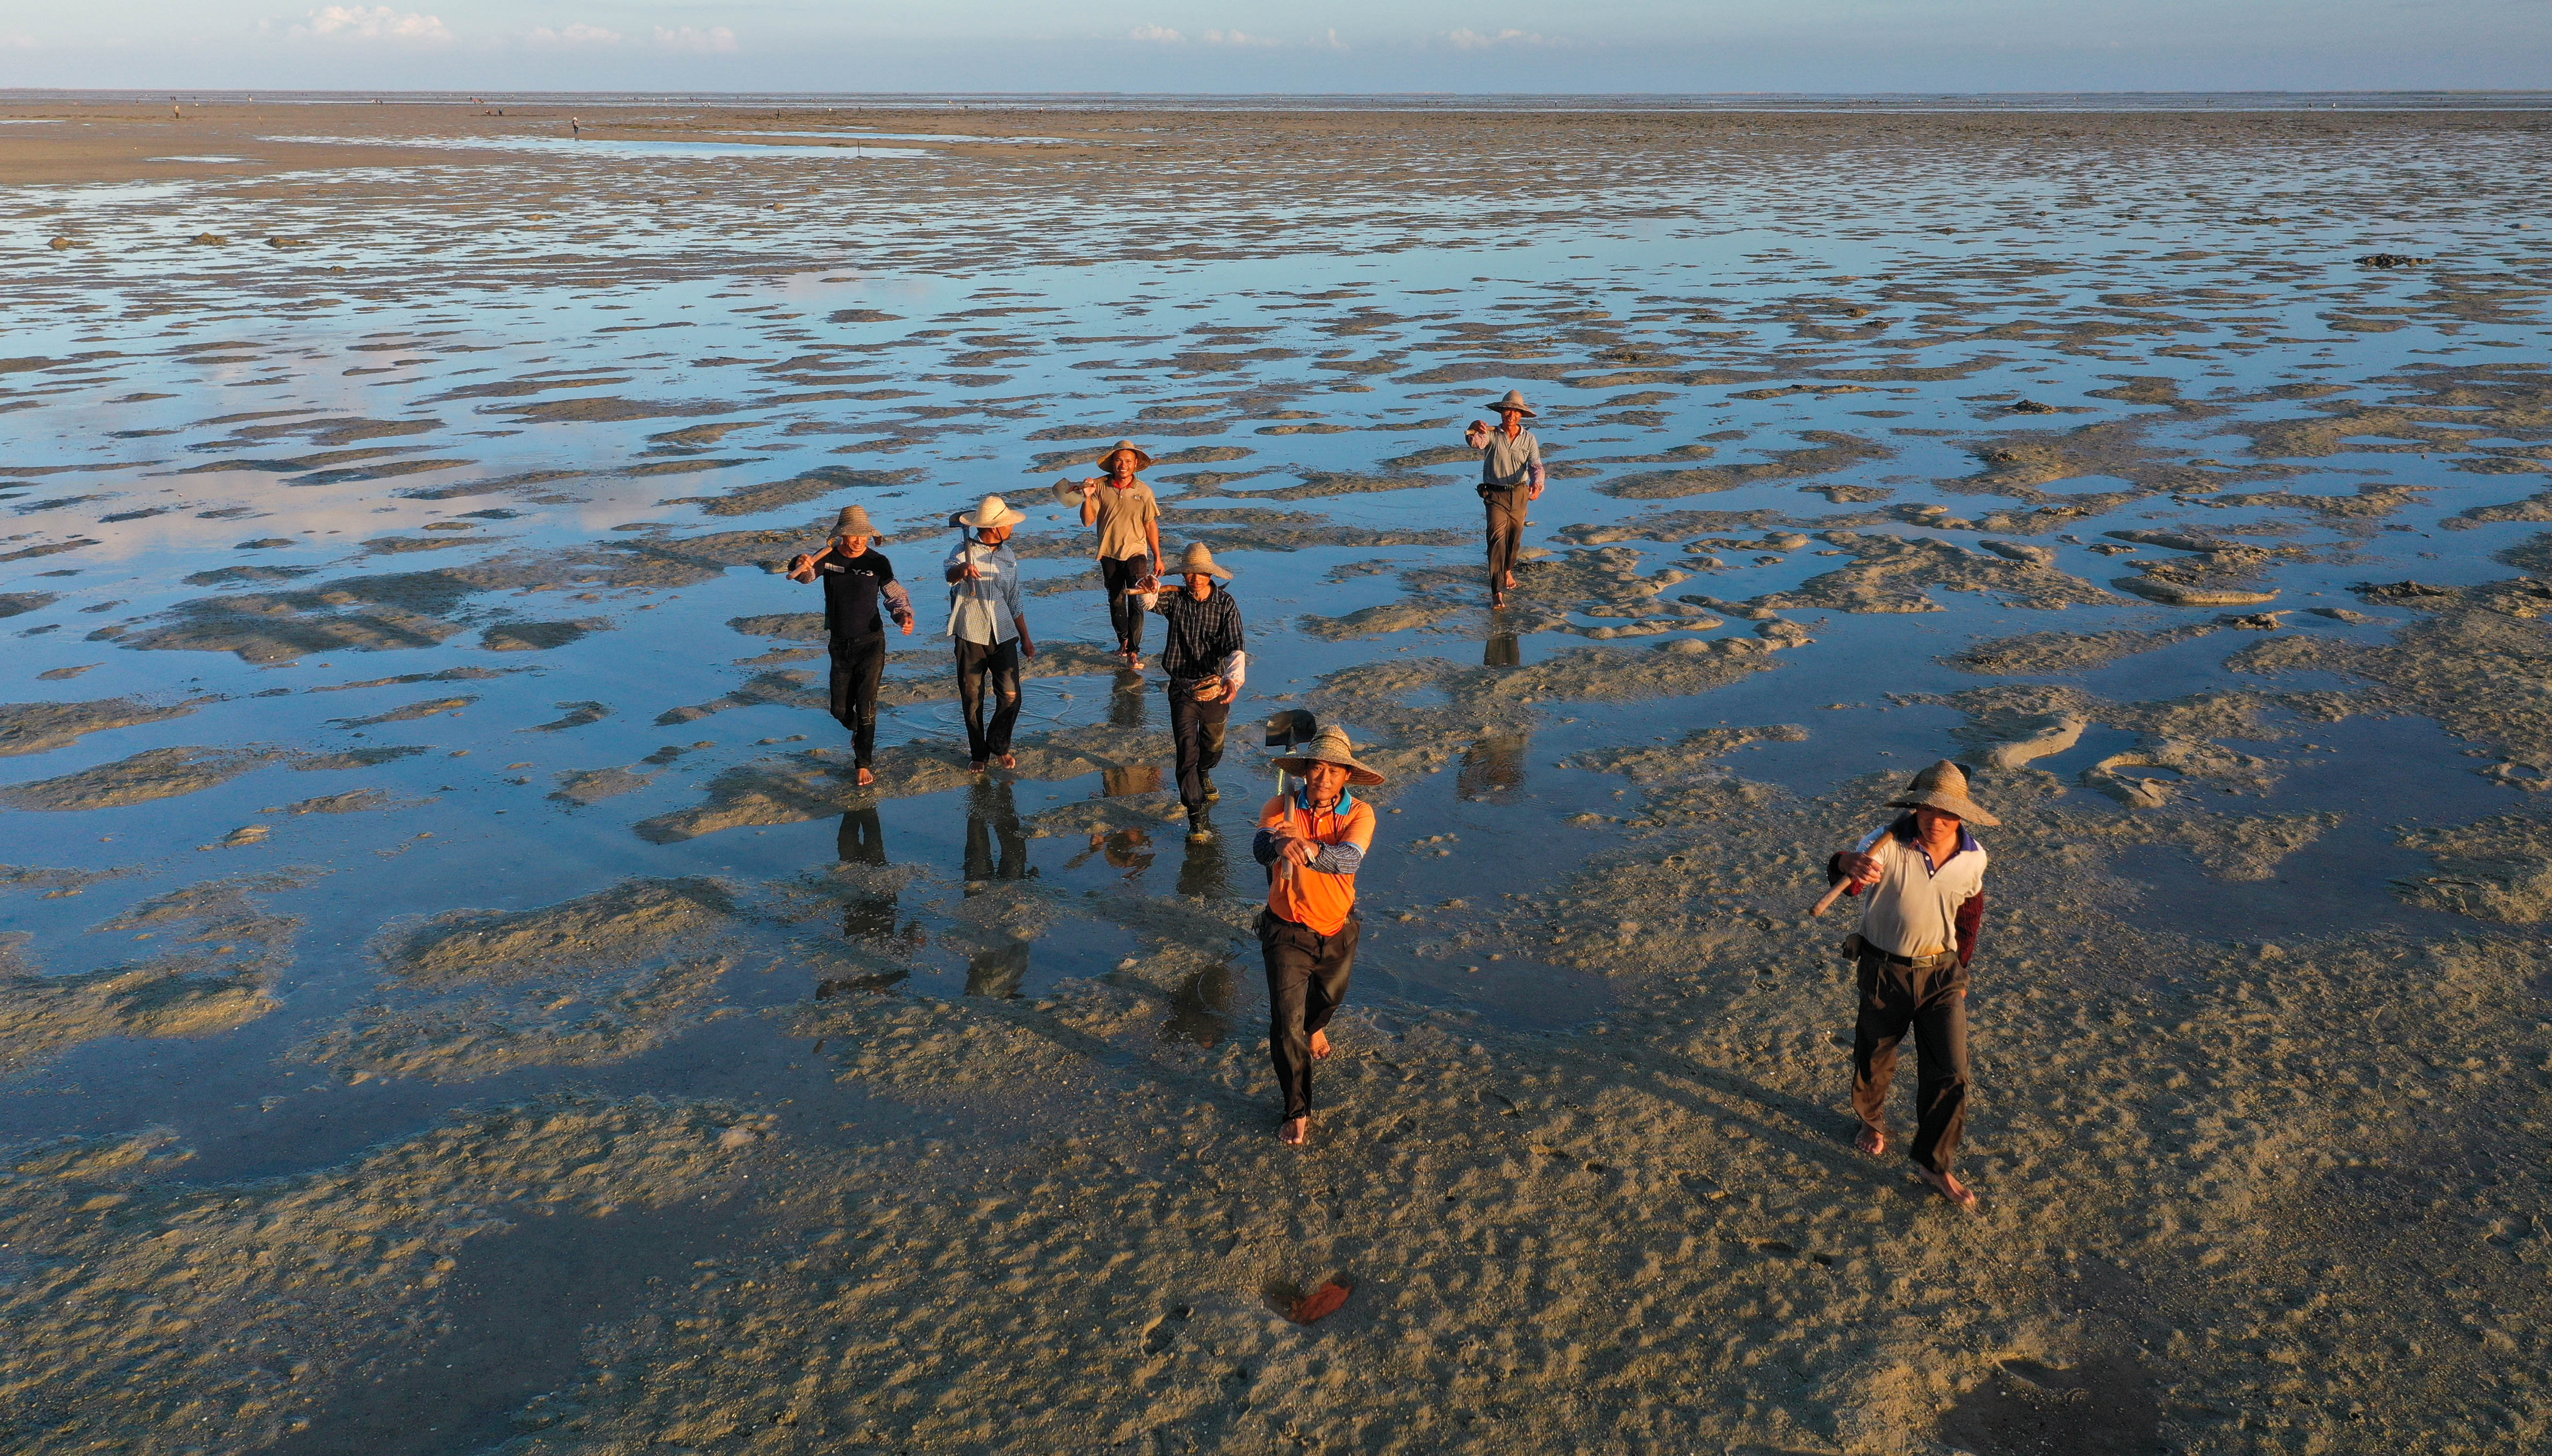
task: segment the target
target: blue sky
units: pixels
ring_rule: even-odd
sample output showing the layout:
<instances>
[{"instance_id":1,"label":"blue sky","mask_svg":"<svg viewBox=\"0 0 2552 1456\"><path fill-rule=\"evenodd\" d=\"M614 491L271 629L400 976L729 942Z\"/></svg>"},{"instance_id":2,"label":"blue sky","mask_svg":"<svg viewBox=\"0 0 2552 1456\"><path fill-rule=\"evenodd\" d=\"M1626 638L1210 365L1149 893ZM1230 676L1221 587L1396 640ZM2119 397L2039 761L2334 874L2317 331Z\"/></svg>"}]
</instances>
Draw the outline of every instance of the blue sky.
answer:
<instances>
[{"instance_id":1,"label":"blue sky","mask_svg":"<svg viewBox=\"0 0 2552 1456\"><path fill-rule=\"evenodd\" d=\"M388 0L385 4L259 0L92 0L69 5L0 5L0 86L416 89L1366 91L1779 91L2492 88L2552 85L2552 0L1632 0L1304 1L1277 7L1185 0L939 0L889 5L858 0Z\"/></svg>"}]
</instances>

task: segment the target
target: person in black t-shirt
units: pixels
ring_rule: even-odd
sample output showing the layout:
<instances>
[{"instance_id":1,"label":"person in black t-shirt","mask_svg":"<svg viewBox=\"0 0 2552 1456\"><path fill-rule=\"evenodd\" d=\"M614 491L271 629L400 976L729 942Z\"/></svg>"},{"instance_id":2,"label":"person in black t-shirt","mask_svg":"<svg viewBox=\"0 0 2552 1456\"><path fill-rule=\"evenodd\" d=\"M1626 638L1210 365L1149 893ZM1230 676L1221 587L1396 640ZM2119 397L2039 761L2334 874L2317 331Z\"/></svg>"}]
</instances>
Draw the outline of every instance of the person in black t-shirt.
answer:
<instances>
[{"instance_id":1,"label":"person in black t-shirt","mask_svg":"<svg viewBox=\"0 0 2552 1456\"><path fill-rule=\"evenodd\" d=\"M870 545L881 538L861 505L840 510L828 545L819 552L791 559L787 573L796 582L823 581L830 664L829 711L853 736L858 784L866 787L876 782L872 768L879 692L887 648L881 604L908 637L916 627L906 589L897 580L892 563Z\"/></svg>"}]
</instances>

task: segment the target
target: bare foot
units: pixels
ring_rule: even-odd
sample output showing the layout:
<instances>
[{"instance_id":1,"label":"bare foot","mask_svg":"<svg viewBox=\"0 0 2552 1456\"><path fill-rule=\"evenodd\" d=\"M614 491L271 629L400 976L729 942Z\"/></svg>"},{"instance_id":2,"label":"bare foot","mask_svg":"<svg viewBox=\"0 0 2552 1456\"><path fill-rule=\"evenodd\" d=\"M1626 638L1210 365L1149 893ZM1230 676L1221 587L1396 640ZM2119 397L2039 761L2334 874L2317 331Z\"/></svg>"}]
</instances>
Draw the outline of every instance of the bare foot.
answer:
<instances>
[{"instance_id":1,"label":"bare foot","mask_svg":"<svg viewBox=\"0 0 2552 1456\"><path fill-rule=\"evenodd\" d=\"M1919 1177L1943 1196L1963 1208L1971 1209L1977 1205L1977 1196L1948 1172L1936 1172L1918 1167L1916 1171Z\"/></svg>"},{"instance_id":2,"label":"bare foot","mask_svg":"<svg viewBox=\"0 0 2552 1456\"><path fill-rule=\"evenodd\" d=\"M970 772L979 775L987 772L988 766L987 762L983 760L972 760L970 764Z\"/></svg>"},{"instance_id":3,"label":"bare foot","mask_svg":"<svg viewBox=\"0 0 2552 1456\"><path fill-rule=\"evenodd\" d=\"M1863 1123L1854 1145L1861 1152L1875 1156L1882 1154L1887 1150L1888 1144L1884 1132L1875 1126Z\"/></svg>"},{"instance_id":4,"label":"bare foot","mask_svg":"<svg viewBox=\"0 0 2552 1456\"><path fill-rule=\"evenodd\" d=\"M1143 672L1145 665L1139 654L1129 656L1128 663L1128 670L1137 673Z\"/></svg>"},{"instance_id":5,"label":"bare foot","mask_svg":"<svg viewBox=\"0 0 2552 1456\"><path fill-rule=\"evenodd\" d=\"M1280 1126L1279 1136L1281 1141L1291 1145L1302 1146L1308 1143L1309 1117L1305 1116L1286 1120Z\"/></svg>"},{"instance_id":6,"label":"bare foot","mask_svg":"<svg viewBox=\"0 0 2552 1456\"><path fill-rule=\"evenodd\" d=\"M1504 576L1503 589L1512 591L1516 586L1516 579L1513 572L1509 571Z\"/></svg>"},{"instance_id":7,"label":"bare foot","mask_svg":"<svg viewBox=\"0 0 2552 1456\"><path fill-rule=\"evenodd\" d=\"M857 773L857 782L859 786L872 786L876 781L875 776L871 769L862 766Z\"/></svg>"},{"instance_id":8,"label":"bare foot","mask_svg":"<svg viewBox=\"0 0 2552 1456\"><path fill-rule=\"evenodd\" d=\"M1000 765L1007 770L1014 770L1017 766L1015 755L1007 753L1000 756L999 761Z\"/></svg>"},{"instance_id":9,"label":"bare foot","mask_svg":"<svg viewBox=\"0 0 2552 1456\"><path fill-rule=\"evenodd\" d=\"M1327 1060L1331 1054L1331 1045L1325 1031L1316 1030L1311 1035L1309 1044L1312 1055L1318 1060Z\"/></svg>"}]
</instances>

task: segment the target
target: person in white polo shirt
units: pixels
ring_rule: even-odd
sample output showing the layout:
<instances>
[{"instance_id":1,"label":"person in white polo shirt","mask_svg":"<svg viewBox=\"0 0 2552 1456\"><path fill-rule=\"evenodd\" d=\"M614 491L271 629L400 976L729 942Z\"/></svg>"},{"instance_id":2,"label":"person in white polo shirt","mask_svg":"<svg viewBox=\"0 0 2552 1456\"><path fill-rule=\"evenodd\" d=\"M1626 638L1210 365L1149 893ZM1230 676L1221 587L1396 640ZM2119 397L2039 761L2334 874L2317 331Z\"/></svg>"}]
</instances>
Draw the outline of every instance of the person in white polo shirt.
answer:
<instances>
[{"instance_id":1,"label":"person in white polo shirt","mask_svg":"<svg viewBox=\"0 0 2552 1456\"><path fill-rule=\"evenodd\" d=\"M1856 1146L1875 1156L1888 1148L1884 1109L1899 1046L1910 1029L1918 1046L1917 1130L1908 1150L1920 1176L1946 1198L1968 1208L1977 1198L1951 1171L1966 1119L1969 1075L1966 995L1984 906L1982 883L1988 857L1967 826L1999 823L1970 799L1965 771L1946 759L1923 771L1890 806L1910 811L1829 860L1829 884L1842 883L1862 904L1859 929L1846 943L1858 966L1859 1009L1855 1035L1853 1103L1860 1125Z\"/></svg>"}]
</instances>

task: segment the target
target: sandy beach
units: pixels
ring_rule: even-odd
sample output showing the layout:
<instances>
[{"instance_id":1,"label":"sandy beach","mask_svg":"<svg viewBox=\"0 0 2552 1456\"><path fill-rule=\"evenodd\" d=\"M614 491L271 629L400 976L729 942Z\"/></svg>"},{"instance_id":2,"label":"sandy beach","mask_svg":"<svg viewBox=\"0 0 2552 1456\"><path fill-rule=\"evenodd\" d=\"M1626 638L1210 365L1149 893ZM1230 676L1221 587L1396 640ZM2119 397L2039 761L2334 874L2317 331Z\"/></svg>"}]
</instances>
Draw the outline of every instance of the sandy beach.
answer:
<instances>
[{"instance_id":1,"label":"sandy beach","mask_svg":"<svg viewBox=\"0 0 2552 1456\"><path fill-rule=\"evenodd\" d=\"M0 1449L55 1453L502 1456L763 1453L2513 1453L2552 1446L2552 108L2386 105L2179 108L924 101L147 97L0 93ZM1828 855L1886 822L1908 777L1949 756L1999 816L1973 993L1972 1213L1852 1145L1850 913L1811 919ZM1356 979L1305 1151L1277 1143L1248 827L1273 782L1255 725L1291 706L1343 726L1383 772ZM1187 839L1159 682L1120 676L1086 531L1049 490L1120 437L1151 451L1164 536L1223 562L1255 654L1209 841ZM1015 770L970 776L936 585L947 515L994 491L1011 498L1036 637ZM889 657L873 788L826 707L821 597L781 573L851 503L873 514L922 620ZM1532 396L1551 472L1507 608L1488 610L1466 424L1509 387ZM1329 1281L1347 1301L1312 1325L1287 1314Z\"/></svg>"}]
</instances>

